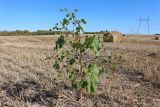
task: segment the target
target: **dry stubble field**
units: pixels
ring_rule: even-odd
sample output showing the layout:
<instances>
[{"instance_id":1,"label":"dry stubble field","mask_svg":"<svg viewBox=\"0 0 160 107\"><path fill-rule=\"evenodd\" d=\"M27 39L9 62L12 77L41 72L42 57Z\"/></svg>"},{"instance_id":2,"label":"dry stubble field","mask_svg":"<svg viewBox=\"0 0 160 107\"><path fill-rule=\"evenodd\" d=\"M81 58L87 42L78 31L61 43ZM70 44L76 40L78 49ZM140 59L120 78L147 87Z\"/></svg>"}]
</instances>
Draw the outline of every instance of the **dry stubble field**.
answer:
<instances>
[{"instance_id":1,"label":"dry stubble field","mask_svg":"<svg viewBox=\"0 0 160 107\"><path fill-rule=\"evenodd\" d=\"M62 107L120 107L118 106L127 107L159 107L160 103L160 40L155 41L153 36L138 36L132 35L125 38L124 42L120 43L104 43L104 48L102 54L101 62L105 65L105 61L108 57L112 60L111 62L116 64L116 68L110 68L104 72L100 79L101 83L99 84L98 89L96 94L91 96L85 95L81 103L78 93L71 88L70 85L65 85L61 82L54 81L53 77L55 73L54 69L52 68L54 59L52 57L54 53L53 51L55 36L14 36L0 37L0 107Z\"/></svg>"}]
</instances>

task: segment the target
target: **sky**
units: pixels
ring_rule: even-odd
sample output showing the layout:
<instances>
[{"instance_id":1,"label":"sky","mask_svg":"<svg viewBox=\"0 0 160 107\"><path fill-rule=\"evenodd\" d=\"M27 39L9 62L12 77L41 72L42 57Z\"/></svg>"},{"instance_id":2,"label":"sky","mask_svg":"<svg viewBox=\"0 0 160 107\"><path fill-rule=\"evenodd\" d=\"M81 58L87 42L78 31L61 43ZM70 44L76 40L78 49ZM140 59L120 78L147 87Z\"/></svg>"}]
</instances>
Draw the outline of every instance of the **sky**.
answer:
<instances>
[{"instance_id":1,"label":"sky","mask_svg":"<svg viewBox=\"0 0 160 107\"><path fill-rule=\"evenodd\" d=\"M160 33L160 0L0 0L0 31L6 30L10 31L17 30L29 30L33 31L38 30L47 30L53 27L55 23L59 22L64 16L64 14L60 12L60 8L67 8L71 10L75 9L79 9L78 16L79 18L83 18L86 19L87 23L88 24L84 26L85 31L101 31L99 30L119 31L125 33L136 33L137 31L138 26L139 22L139 17L146 18L149 16L151 20L149 21L151 34L152 33ZM147 24L146 22L142 22L139 31L139 33L148 33Z\"/></svg>"}]
</instances>

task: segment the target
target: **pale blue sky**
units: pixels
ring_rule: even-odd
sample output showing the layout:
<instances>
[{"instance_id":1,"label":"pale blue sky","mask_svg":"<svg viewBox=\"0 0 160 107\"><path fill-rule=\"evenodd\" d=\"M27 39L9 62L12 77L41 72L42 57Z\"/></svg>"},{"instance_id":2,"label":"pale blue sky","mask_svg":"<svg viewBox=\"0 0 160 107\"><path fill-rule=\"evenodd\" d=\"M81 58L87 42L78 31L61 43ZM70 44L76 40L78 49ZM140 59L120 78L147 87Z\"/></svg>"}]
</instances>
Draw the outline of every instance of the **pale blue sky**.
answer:
<instances>
[{"instance_id":1,"label":"pale blue sky","mask_svg":"<svg viewBox=\"0 0 160 107\"><path fill-rule=\"evenodd\" d=\"M59 11L60 8L65 7L69 9L73 9L78 8L79 10L79 17L84 18L86 19L88 23L85 27L86 31L94 31L107 30L105 29L112 30L116 30L120 31L124 33L132 33L136 32L138 24L138 19L140 15L143 18L147 18L149 15L152 20L150 21L150 25L151 33L160 33L160 0L0 0L0 30L15 30L17 29L22 30L26 29L27 30L35 30L42 29L47 30L53 27L54 24L62 18L63 18L63 14ZM147 28L146 23L142 23L141 27L140 28L140 33L147 33Z\"/></svg>"}]
</instances>

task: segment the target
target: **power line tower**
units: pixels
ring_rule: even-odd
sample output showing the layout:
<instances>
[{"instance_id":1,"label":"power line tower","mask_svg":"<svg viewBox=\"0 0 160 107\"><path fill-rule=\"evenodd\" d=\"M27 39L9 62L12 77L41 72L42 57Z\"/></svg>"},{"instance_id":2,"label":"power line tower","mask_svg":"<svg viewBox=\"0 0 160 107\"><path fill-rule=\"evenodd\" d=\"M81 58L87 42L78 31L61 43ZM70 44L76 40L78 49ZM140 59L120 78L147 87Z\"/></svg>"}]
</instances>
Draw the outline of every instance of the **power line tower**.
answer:
<instances>
[{"instance_id":1,"label":"power line tower","mask_svg":"<svg viewBox=\"0 0 160 107\"><path fill-rule=\"evenodd\" d=\"M140 16L139 23L137 30L137 35L139 32L140 27L142 23L142 22L146 22L148 30L148 34L150 34L150 26L149 21L151 21L150 17L148 15L148 18L141 18Z\"/></svg>"}]
</instances>

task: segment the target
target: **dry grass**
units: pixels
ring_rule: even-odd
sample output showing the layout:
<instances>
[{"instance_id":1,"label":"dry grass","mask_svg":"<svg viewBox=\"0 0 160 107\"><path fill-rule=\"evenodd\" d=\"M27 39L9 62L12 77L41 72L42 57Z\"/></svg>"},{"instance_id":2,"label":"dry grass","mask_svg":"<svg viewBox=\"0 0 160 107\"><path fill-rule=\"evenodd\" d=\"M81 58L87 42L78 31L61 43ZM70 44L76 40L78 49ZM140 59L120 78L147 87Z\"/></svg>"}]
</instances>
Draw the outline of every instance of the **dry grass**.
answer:
<instances>
[{"instance_id":1,"label":"dry grass","mask_svg":"<svg viewBox=\"0 0 160 107\"><path fill-rule=\"evenodd\" d=\"M110 56L117 65L117 69L109 69L108 74L104 73L100 78L101 84L99 84L98 89L96 95L88 96L87 94L82 100L81 104L78 93L71 88L70 85L66 85L60 82L57 82L53 79L55 72L52 67L54 59L52 57L54 53L53 52L54 41L56 38L52 36L30 36L26 37L22 36L18 37L0 37L0 107L55 107L53 106L62 107L82 107L80 106L89 107L106 107L113 106L111 107L124 106L130 107L134 106L157 107L160 105L160 58L158 53L160 52L160 40L155 41L154 38L156 37L148 36L137 36L139 37L131 35L126 37L124 42L120 43L105 43L103 52L102 56ZM102 62L109 57L104 57L100 60L104 66L106 64Z\"/></svg>"}]
</instances>

